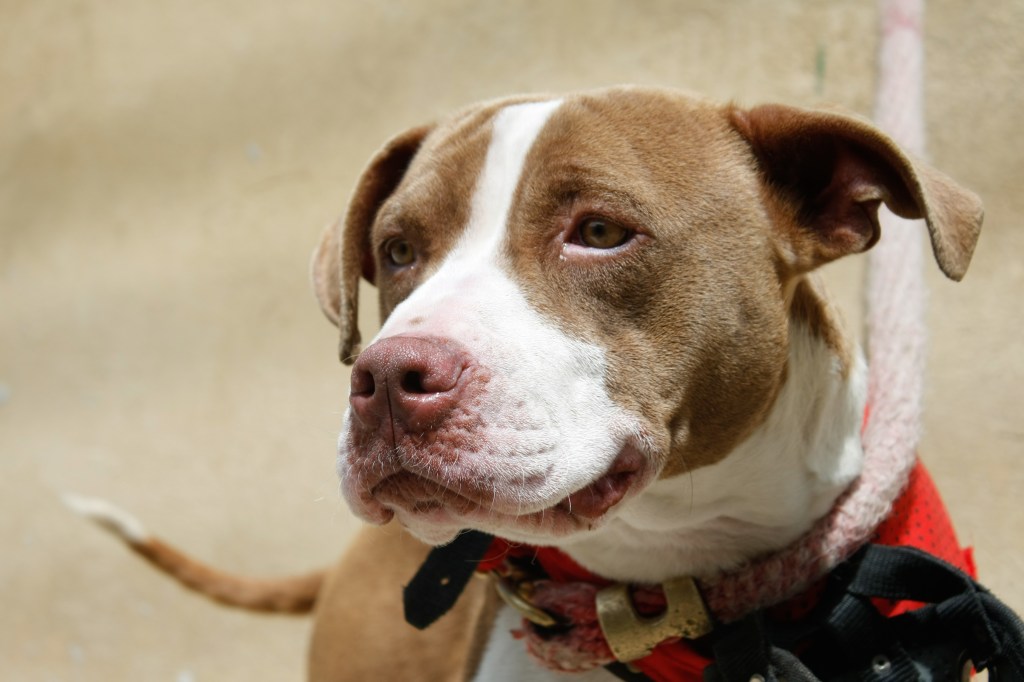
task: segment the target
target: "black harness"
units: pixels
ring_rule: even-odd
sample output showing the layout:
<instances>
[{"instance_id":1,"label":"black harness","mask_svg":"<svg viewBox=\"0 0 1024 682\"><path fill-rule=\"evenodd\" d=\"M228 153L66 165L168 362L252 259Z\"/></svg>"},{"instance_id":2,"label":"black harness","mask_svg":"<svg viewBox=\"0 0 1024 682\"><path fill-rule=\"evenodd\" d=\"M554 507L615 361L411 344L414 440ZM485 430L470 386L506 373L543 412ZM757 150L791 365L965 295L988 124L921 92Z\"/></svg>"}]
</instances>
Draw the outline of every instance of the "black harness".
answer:
<instances>
[{"instance_id":1,"label":"black harness","mask_svg":"<svg viewBox=\"0 0 1024 682\"><path fill-rule=\"evenodd\" d=\"M712 647L714 662L704 671L705 682L748 682L758 675L768 682L855 682L925 682L969 679L973 670L987 670L990 681L1024 682L1024 622L1008 607L962 571L916 548L871 545L837 567L829 577L825 593L814 612L797 623L774 623L758 612L716 631ZM925 606L894 617L885 617L872 605L872 598L923 602Z\"/></svg>"}]
</instances>

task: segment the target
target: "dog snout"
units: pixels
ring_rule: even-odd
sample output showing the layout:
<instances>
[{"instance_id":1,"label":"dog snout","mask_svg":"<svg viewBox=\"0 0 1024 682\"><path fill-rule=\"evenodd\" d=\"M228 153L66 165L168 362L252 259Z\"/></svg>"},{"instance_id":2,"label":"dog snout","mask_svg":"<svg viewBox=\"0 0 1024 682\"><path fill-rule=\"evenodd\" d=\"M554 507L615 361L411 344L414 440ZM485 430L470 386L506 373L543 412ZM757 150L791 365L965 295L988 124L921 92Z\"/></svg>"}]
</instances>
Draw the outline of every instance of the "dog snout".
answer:
<instances>
[{"instance_id":1,"label":"dog snout","mask_svg":"<svg viewBox=\"0 0 1024 682\"><path fill-rule=\"evenodd\" d=\"M404 336L394 336L377 341L361 353L352 370L350 402L354 416L364 428L375 429L389 423L407 433L421 433L435 428L451 411L460 399L468 356L455 344L444 339ZM381 429L384 438L390 429Z\"/></svg>"}]
</instances>

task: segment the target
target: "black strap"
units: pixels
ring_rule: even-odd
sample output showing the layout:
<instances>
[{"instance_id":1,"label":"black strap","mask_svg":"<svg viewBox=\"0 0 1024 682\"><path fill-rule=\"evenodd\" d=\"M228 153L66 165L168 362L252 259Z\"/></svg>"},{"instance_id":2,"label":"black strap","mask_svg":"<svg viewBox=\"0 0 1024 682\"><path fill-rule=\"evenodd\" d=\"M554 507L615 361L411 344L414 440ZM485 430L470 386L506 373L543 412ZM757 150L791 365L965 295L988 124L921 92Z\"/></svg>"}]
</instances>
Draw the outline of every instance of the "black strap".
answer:
<instances>
[{"instance_id":1,"label":"black strap","mask_svg":"<svg viewBox=\"0 0 1024 682\"><path fill-rule=\"evenodd\" d=\"M715 663L704 670L704 678L706 682L731 682L737 680L753 680L755 675L763 676L769 667L769 656L770 648L762 612L754 612L741 620L730 624L717 626L712 634L712 656Z\"/></svg>"},{"instance_id":2,"label":"black strap","mask_svg":"<svg viewBox=\"0 0 1024 682\"><path fill-rule=\"evenodd\" d=\"M468 530L462 532L449 544L432 549L424 562L410 581L403 589L403 600L405 620L418 629L426 629L452 608L462 593L484 555L494 540L494 536L478 531ZM614 662L604 667L611 673L625 682L649 682L650 678L640 672L633 671L624 663Z\"/></svg>"},{"instance_id":3,"label":"black strap","mask_svg":"<svg viewBox=\"0 0 1024 682\"><path fill-rule=\"evenodd\" d=\"M484 555L493 542L493 536L479 531L469 530L461 533L449 544L432 549L424 562L403 591L403 601L405 618L408 623L419 629L425 629L450 610L462 593Z\"/></svg>"}]
</instances>

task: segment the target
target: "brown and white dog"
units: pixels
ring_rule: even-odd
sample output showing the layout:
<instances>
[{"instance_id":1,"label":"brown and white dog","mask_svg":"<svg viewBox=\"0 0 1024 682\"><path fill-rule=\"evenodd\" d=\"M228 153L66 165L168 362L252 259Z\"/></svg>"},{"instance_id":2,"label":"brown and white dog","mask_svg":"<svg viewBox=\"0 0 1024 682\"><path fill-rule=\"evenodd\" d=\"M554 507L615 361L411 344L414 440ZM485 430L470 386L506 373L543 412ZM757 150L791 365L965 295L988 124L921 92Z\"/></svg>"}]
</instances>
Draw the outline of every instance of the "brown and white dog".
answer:
<instances>
[{"instance_id":1,"label":"brown and white dog","mask_svg":"<svg viewBox=\"0 0 1024 682\"><path fill-rule=\"evenodd\" d=\"M523 97L473 105L438 125L412 129L389 142L363 173L345 219L327 230L312 262L314 286L323 310L341 329L341 359L353 363L350 404L338 443L338 465L344 497L358 517L378 526L394 520L429 546L447 543L468 527L517 542L560 548L583 567L612 581L655 583L680 575L709 576L792 544L832 507L862 469L861 425L866 399L866 367L812 272L823 263L870 248L880 238L877 211L882 203L901 217L926 219L936 260L949 278L962 278L982 224L980 201L945 176L906 155L873 126L849 115L781 106L723 106L671 90L624 87L557 97ZM508 632L519 626L519 613L495 604L479 580L435 629L415 633L400 622L400 592L426 551L391 527L364 534L324 585L280 587L297 609L318 595L311 679L561 679L532 662ZM361 353L356 322L359 277L378 286L383 328ZM152 542L140 529L130 529L137 550ZM265 584L247 605L267 607ZM191 581L208 593L219 577ZM578 679L612 679L600 668Z\"/></svg>"}]
</instances>

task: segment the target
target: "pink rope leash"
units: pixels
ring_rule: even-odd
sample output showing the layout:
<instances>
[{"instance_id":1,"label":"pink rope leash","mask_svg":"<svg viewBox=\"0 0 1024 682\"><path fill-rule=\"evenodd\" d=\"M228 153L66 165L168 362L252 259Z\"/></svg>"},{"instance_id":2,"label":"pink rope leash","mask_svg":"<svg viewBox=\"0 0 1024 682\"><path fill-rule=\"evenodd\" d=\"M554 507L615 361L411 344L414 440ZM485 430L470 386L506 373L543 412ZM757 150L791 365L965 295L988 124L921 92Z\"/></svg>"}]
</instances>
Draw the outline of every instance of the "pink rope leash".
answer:
<instances>
[{"instance_id":1,"label":"pink rope leash","mask_svg":"<svg viewBox=\"0 0 1024 682\"><path fill-rule=\"evenodd\" d=\"M925 318L927 292L923 274L925 226L922 221L903 220L882 206L880 216L883 237L869 254L866 286L867 302L867 343L869 359L869 402L872 406L872 416L865 433L865 449L895 452L897 461L909 463L905 470L894 471L889 481L876 481L877 485L895 493L904 486L919 443L923 396L923 380L927 346ZM923 48L922 33L924 0L880 0L881 38L875 110L875 120L881 129L912 154L923 155L925 143L923 108ZM896 495L884 495L887 501Z\"/></svg>"}]
</instances>

